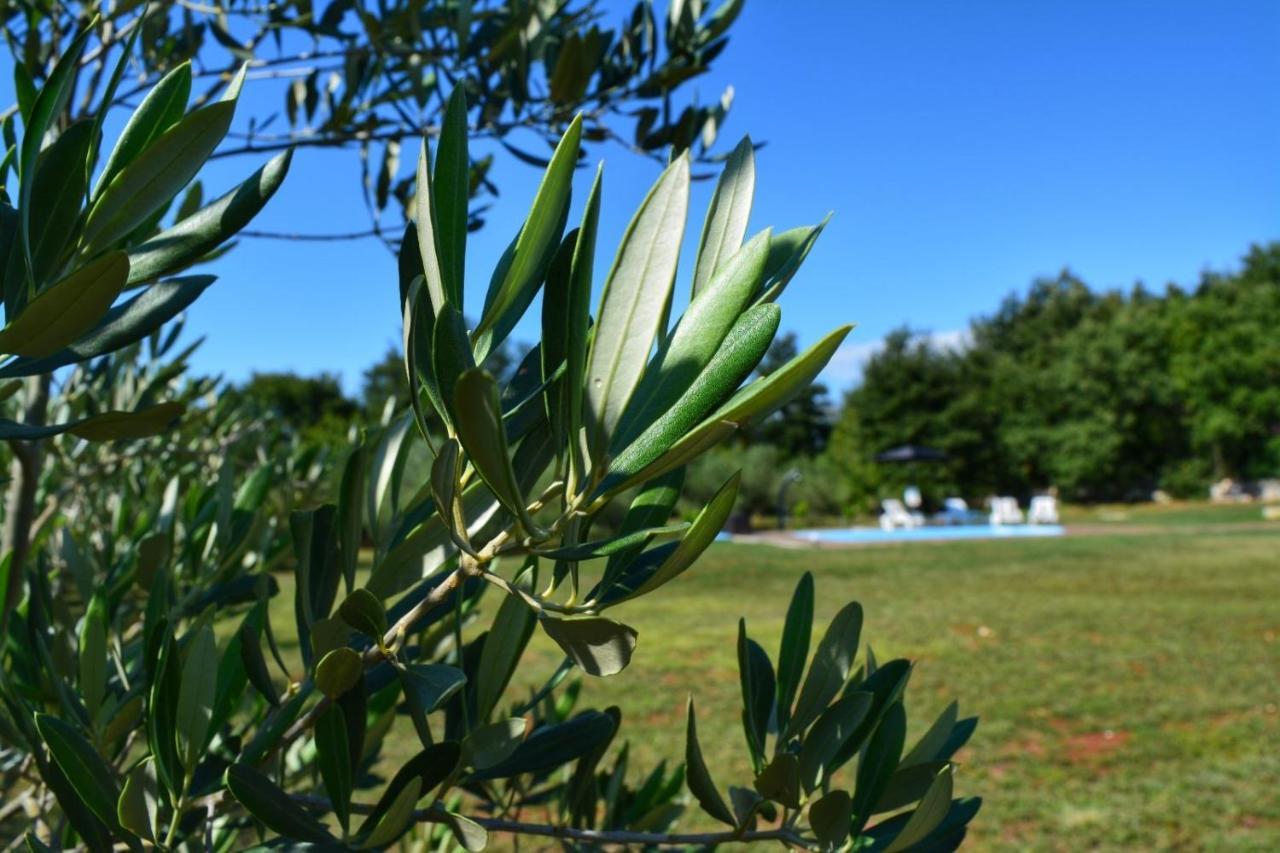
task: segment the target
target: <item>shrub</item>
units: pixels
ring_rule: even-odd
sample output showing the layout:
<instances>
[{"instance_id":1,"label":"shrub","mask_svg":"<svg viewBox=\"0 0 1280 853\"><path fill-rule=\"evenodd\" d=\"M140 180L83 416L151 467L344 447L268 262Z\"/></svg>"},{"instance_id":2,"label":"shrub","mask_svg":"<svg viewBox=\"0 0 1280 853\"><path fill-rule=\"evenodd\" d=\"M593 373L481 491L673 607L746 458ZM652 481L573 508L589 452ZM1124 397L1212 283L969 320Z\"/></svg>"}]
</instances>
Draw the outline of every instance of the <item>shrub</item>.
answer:
<instances>
[{"instance_id":1,"label":"shrub","mask_svg":"<svg viewBox=\"0 0 1280 853\"><path fill-rule=\"evenodd\" d=\"M1202 499L1207 495L1212 478L1211 466L1204 459L1192 458L1168 463L1160 476L1160 488L1171 496L1178 499Z\"/></svg>"},{"instance_id":2,"label":"shrub","mask_svg":"<svg viewBox=\"0 0 1280 853\"><path fill-rule=\"evenodd\" d=\"M749 515L772 514L776 511L778 490L782 477L790 467L777 447L769 445L751 445L746 447L720 447L708 453L689 466L684 489L684 502L691 512L710 499L729 477L738 475L738 494L735 510Z\"/></svg>"},{"instance_id":3,"label":"shrub","mask_svg":"<svg viewBox=\"0 0 1280 853\"><path fill-rule=\"evenodd\" d=\"M475 329L464 325L462 285L467 226L465 106L455 93L432 168L425 147L418 168L417 224L406 232L399 257L410 411L358 441L341 468L335 503L292 510L285 525L276 524L267 495L282 464L267 459L237 486L230 476L136 491L133 508L105 533L118 545L56 560L43 551L21 576L22 601L8 613L0 715L7 789L26 806L28 846L237 848L259 838L272 846L378 850L407 836L479 850L493 832L552 837L571 844L704 845L736 840L835 848L852 839L869 850L957 845L978 804L952 798L952 757L974 728L950 707L911 751L904 750L907 661L876 662L870 651L854 672L863 613L856 603L842 608L810 655L814 581L805 575L790 605L776 665L740 624L738 640L744 733L754 773L725 796L703 759L690 700L684 771L653 770L638 787L627 780L625 750L605 762L622 720L621 708L575 711L577 674L607 678L629 665L638 633L614 616L687 571L718 534L737 497L739 475L728 476L689 523L670 523L687 466L718 443L775 410L812 381L847 333L843 326L763 378L747 383L778 329L780 296L817 232L813 227L744 239L754 177L752 146L745 140L728 160L699 243L690 306L673 325L668 316L688 201L689 160L678 155L659 177L624 235L593 322L589 310L602 179L597 172L578 228L564 234L582 124L573 122L552 157L527 219L497 266ZM503 388L478 364L504 340L542 290L542 339ZM514 696L510 686L532 634L540 629L565 653L532 696ZM271 566L291 565L300 668L285 659L268 604L282 587ZM681 780L704 812L727 830L674 834ZM392 727L412 729L420 747L410 756L384 754ZM616 503L627 505L617 531L600 536L594 521ZM127 240L147 217L93 228L89 231ZM534 806L545 822L523 822L510 809ZM362 572L364 545L371 545L370 571Z\"/></svg>"}]
</instances>

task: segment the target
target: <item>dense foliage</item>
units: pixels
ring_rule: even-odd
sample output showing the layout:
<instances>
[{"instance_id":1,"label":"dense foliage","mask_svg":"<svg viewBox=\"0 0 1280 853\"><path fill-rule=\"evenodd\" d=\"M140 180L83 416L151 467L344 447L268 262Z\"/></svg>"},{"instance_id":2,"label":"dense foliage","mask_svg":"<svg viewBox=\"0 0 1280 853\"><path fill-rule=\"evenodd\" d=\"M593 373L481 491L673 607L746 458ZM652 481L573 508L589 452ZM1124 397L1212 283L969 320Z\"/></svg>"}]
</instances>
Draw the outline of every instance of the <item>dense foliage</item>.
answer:
<instances>
[{"instance_id":1,"label":"dense foliage","mask_svg":"<svg viewBox=\"0 0 1280 853\"><path fill-rule=\"evenodd\" d=\"M905 328L893 331L867 360L857 384L838 402L827 399L825 387L814 383L773 417L737 437L734 447L710 452L690 467L687 495L706 498L726 472L743 468L737 508L743 520L781 515L815 525L879 510L879 499L899 496L908 484L923 488L927 509L956 494L977 505L994 493L1027 496L1048 490L1077 502L1144 501L1160 491L1173 498L1201 498L1223 477L1247 483L1280 477L1280 394L1280 351L1268 330L1280 322L1280 243L1252 247L1236 272L1205 274L1194 288L1171 285L1161 294L1138 286L1127 292L1094 290L1069 273L1033 284L1025 295L1010 296L994 314L977 317L960 337L947 342ZM919 463L875 462L878 453L906 444L943 450L946 459ZM765 374L773 360L795 350L794 336L781 336L759 368Z\"/></svg>"},{"instance_id":2,"label":"dense foliage","mask_svg":"<svg viewBox=\"0 0 1280 853\"><path fill-rule=\"evenodd\" d=\"M841 607L812 650L815 580L802 577L787 610L783 640L773 659L739 624L737 647L749 776L723 791L704 760L690 698L683 764L629 775L625 750L615 751L623 709L578 709L579 678L616 675L637 652L638 632L614 617L687 572L720 531L734 505L740 477L730 473L688 522L672 520L688 463L800 398L848 333L848 325L760 370L782 320L778 302L822 226L746 235L755 179L753 145L746 139L729 156L705 219L684 313L670 310L689 207L690 154L673 155L624 234L593 317L591 302L603 177L598 170L574 228L566 232L584 122L575 117L555 149L525 222L497 264L474 328L464 320L463 268L470 217L467 105L461 88L451 94L434 159L424 141L409 225L399 246L407 412L391 405L337 457L276 422L334 397L268 379L256 397L189 376L173 318L209 281L163 278L213 251L267 201L262 175L208 208L184 200L166 231L165 211L225 135L236 96L184 113L190 68L180 65L143 100L103 167L105 190L89 191L98 135L55 126L87 39L80 37L22 109L23 135L9 151L20 178L15 205L7 205L5 371L32 378L13 397L40 395L54 422L0 422L14 454L41 452L42 470L23 479L40 519L5 518L23 529L26 552L0 555L6 585L0 675L0 825L29 848L239 849L249 844L381 850L407 839L478 851L494 832L541 836L576 845L704 845L765 840L814 849L953 849L980 803L953 797L954 755L976 728L951 705L909 750L903 697L912 664L860 654L863 613L857 602ZM484 366L540 294L542 338L501 385ZM529 694L512 687L532 634L540 629L565 655ZM676 831L688 794L721 831ZM385 748L394 729L418 742L409 755ZM273 614L272 601L292 587L292 619ZM125 287L148 288L114 308ZM31 191L52 177L58 193ZM283 414L263 417L264 399Z\"/></svg>"},{"instance_id":3,"label":"dense foliage","mask_svg":"<svg viewBox=\"0 0 1280 853\"><path fill-rule=\"evenodd\" d=\"M1251 248L1238 273L1205 275L1192 290L1171 286L1161 295L1138 287L1127 293L1094 291L1071 275L1036 283L1025 297L1010 297L996 314L973 321L965 346L944 349L906 331L895 332L866 366L861 385L850 393L832 439L831 458L856 503L916 481L939 497L943 492L978 497L993 493L1024 494L1053 487L1072 500L1146 499L1157 488L1176 496L1203 496L1210 481L1225 477L1248 480L1280 475L1280 347L1272 331L1280 322L1280 244ZM876 465L870 461L877 451L908 443L937 447L950 455L946 461L913 466Z\"/></svg>"}]
</instances>

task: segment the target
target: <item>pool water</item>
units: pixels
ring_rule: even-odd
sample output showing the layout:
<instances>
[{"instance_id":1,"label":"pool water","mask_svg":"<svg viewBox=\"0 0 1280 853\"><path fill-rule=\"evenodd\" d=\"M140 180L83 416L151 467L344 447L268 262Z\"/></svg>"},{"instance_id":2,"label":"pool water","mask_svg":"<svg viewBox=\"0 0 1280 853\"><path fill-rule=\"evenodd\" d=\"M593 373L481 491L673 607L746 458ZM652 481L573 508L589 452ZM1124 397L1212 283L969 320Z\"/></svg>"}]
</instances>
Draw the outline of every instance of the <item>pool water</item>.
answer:
<instances>
[{"instance_id":1,"label":"pool water","mask_svg":"<svg viewBox=\"0 0 1280 853\"><path fill-rule=\"evenodd\" d=\"M797 530L792 533L796 538L819 542L848 543L871 543L1015 538L1052 537L1064 535L1065 531L1062 525L1019 525L1015 526L975 525L931 526L887 531L877 527L863 527L836 529Z\"/></svg>"}]
</instances>

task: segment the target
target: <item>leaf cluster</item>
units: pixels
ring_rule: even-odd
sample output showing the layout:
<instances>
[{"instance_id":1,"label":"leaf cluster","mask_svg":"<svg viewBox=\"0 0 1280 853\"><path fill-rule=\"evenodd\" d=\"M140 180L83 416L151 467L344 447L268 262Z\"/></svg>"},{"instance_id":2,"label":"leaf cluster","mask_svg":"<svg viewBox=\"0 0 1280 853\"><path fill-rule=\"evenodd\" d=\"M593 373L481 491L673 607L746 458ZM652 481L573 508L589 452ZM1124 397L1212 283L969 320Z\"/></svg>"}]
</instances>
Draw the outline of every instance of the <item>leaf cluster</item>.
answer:
<instances>
[{"instance_id":1,"label":"leaf cluster","mask_svg":"<svg viewBox=\"0 0 1280 853\"><path fill-rule=\"evenodd\" d=\"M204 205L201 183L191 183L230 127L242 77L237 78L224 99L186 111L193 73L185 63L161 80L135 110L101 164L101 128L125 69L127 50L112 71L102 100L90 118L63 124L65 103L74 95L76 76L92 32L86 29L72 42L41 86L20 87L19 111L5 120L2 128L6 153L0 164L0 267L6 324L0 329L0 376L14 389L19 378L40 376L117 351L146 339L188 307L213 281L212 276L174 276L213 253L251 220L278 188L288 170L289 153L279 155L222 197ZM35 440L66 432L93 441L152 436L172 425L184 408L178 403L159 403L131 411L102 411L74 420L36 425L0 419L0 439ZM179 202L169 225L164 221L175 200ZM10 178L16 179L16 192L10 195Z\"/></svg>"},{"instance_id":2,"label":"leaf cluster","mask_svg":"<svg viewBox=\"0 0 1280 853\"><path fill-rule=\"evenodd\" d=\"M613 751L624 712L577 708L581 678L611 677L629 665L643 638L615 615L687 572L716 538L734 504L740 478L729 475L686 524L671 521L688 463L797 397L825 365L849 329L845 326L759 376L781 321L778 300L822 226L747 235L755 177L753 146L745 139L729 157L705 217L684 312L671 309L689 206L690 156L674 157L639 206L614 255L599 301L591 299L603 181L598 171L575 218L571 195L585 124L575 117L554 150L524 223L497 264L471 326L462 285L469 223L467 102L455 88L435 151L426 141L417 168L416 220L405 231L399 261L408 411L352 438L326 493L308 495L293 480L326 460L304 454L229 453L212 477L207 454L168 476L148 474L106 498L111 524L94 517L91 498L63 505L84 509L21 574L22 599L7 614L0 700L5 766L30 767L32 809L39 817L27 845L239 849L253 843L382 850L407 837L477 851L498 831L647 844L769 840L831 848L856 838L891 848L957 842L976 806L951 803L951 758L973 727L950 712L903 758L905 660L852 670L862 619L857 604L842 609L806 667L813 606L813 579L803 579L791 607L777 668L740 627L743 722L756 779L724 800L701 756L691 704L684 765L657 767L630 783L626 744ZM211 249L204 238L165 261L153 252L162 209L201 164L219 124L176 109L165 130L126 129L121 139L149 138L134 158L112 154L59 262L75 276L97 264L128 281L137 256L159 270L196 261ZM75 370L102 395L130 388L128 377L150 376L156 390L172 390L177 373L154 374L174 343L149 329ZM482 367L540 297L541 339L503 385ZM564 653L562 663L526 695L515 688L531 638L539 630ZM682 811L681 788L730 829L718 835L669 834ZM130 177L174 138L203 140L191 157L160 158L152 181ZM25 316L66 278L60 268L45 288L24 257ZM399 724L417 740L406 754L390 754L388 735ZM838 771L858 755L855 785L845 792ZM48 358L29 348L19 324L17 359ZM291 573L292 602L281 602L281 572ZM871 816L916 807L868 829ZM526 824L518 816L536 809L549 823ZM108 484L135 476L133 466L107 475ZM147 334L152 360L140 360L138 345ZM191 175L163 177L179 161ZM73 428L104 429L90 417Z\"/></svg>"}]
</instances>

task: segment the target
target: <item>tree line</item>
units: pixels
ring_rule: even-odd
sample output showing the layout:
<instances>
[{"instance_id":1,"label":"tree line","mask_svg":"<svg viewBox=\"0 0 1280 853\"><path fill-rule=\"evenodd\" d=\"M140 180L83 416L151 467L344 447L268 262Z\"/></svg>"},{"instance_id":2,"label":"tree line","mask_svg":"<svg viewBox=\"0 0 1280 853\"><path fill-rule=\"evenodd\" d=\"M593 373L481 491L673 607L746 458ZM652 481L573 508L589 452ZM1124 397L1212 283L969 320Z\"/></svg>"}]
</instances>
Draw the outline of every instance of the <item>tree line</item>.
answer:
<instances>
[{"instance_id":1,"label":"tree line","mask_svg":"<svg viewBox=\"0 0 1280 853\"><path fill-rule=\"evenodd\" d=\"M787 492L792 513L820 518L874 512L880 498L898 495L909 482L920 486L930 502L960 494L973 504L994 493L1021 497L1053 489L1064 499L1082 502L1147 500L1158 490L1176 498L1205 497L1210 484L1224 478L1250 482L1280 475L1280 346L1274 331L1280 323L1280 242L1250 247L1236 271L1204 273L1193 287L1170 285L1158 293L1139 284L1127 291L1093 289L1071 272L1034 282L1025 293L1008 297L995 312L972 320L960 346L942 346L926 334L903 328L892 333L865 365L861 381L836 405L818 385L746 439L748 460L710 457L690 477L693 492L731 462L744 468L742 510L766 514L776 512L782 477L793 468L802 478ZM944 461L915 464L877 464L875 454L906 443L944 450Z\"/></svg>"}]
</instances>

